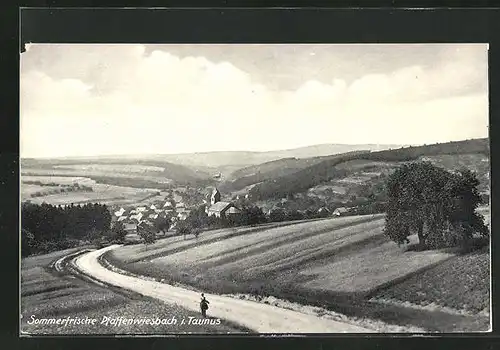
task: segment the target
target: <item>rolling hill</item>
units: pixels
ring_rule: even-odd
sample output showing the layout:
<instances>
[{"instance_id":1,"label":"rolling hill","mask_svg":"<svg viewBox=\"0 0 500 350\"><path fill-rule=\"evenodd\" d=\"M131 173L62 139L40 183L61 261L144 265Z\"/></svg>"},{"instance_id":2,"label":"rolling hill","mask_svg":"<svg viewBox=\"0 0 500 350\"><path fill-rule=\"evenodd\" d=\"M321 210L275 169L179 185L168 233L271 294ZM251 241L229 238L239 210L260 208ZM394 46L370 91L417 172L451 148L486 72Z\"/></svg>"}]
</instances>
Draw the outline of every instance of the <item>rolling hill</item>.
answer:
<instances>
[{"instance_id":1,"label":"rolling hill","mask_svg":"<svg viewBox=\"0 0 500 350\"><path fill-rule=\"evenodd\" d=\"M402 326L405 330L413 327L438 332L487 330L489 317L481 312L489 310L489 272L485 264L475 266L474 261L488 262L488 251L480 252L477 259L462 258L449 250L410 251L398 246L383 234L384 215L376 215L344 217L301 222L294 224L286 223L205 231L198 238L186 239L180 236L159 240L145 249L142 244L122 246L105 254L104 260L121 269L139 275L157 279L169 284L181 283L206 293L239 295L244 294L265 297L273 304L280 298L306 306L315 306L341 313L347 317L368 320L381 331L389 331L390 326ZM397 287L406 280L420 293L410 296L410 300L422 306L433 303L433 310L398 305L407 300L405 290ZM454 275L446 274L447 269L432 270L436 266L450 261L457 258L460 271ZM376 300L382 298L397 299L396 303L387 305ZM454 313L442 312L446 307L454 309ZM417 241L417 237L411 236L412 245ZM455 285L453 280L460 280L461 284Z\"/></svg>"},{"instance_id":2,"label":"rolling hill","mask_svg":"<svg viewBox=\"0 0 500 350\"><path fill-rule=\"evenodd\" d=\"M305 158L285 158L247 167L234 171L224 183L220 186L223 191L234 191L240 190L250 185L292 174L309 167L329 159L331 160L342 156L366 153L371 152L368 150L361 150L346 153L324 156Z\"/></svg>"},{"instance_id":3,"label":"rolling hill","mask_svg":"<svg viewBox=\"0 0 500 350\"><path fill-rule=\"evenodd\" d=\"M256 165L285 158L308 158L326 156L354 151L369 150L381 150L401 147L401 145L387 145L365 144L354 145L338 144L324 144L298 148L263 152L236 151L207 152L164 155L155 156L155 158L187 166L203 167L207 167L215 169L223 167L232 167L233 171L237 168L242 168L252 165Z\"/></svg>"},{"instance_id":4,"label":"rolling hill","mask_svg":"<svg viewBox=\"0 0 500 350\"><path fill-rule=\"evenodd\" d=\"M469 140L413 147L404 147L397 149L374 152L354 153L346 154L328 158L298 171L275 178L269 178L253 186L249 191L250 196L255 200L277 199L298 193L304 192L316 186L345 178L356 173L356 171L374 172L379 174L388 168L392 168L403 162L419 160L433 161L446 168L453 169L466 166L478 172L483 184L488 181L489 163L489 139L474 139ZM463 155L473 155L468 164L463 164ZM447 161L441 161L445 157Z\"/></svg>"},{"instance_id":5,"label":"rolling hill","mask_svg":"<svg viewBox=\"0 0 500 350\"><path fill-rule=\"evenodd\" d=\"M146 187L154 187L159 184L166 184L174 182L178 184L202 183L211 178L211 174L200 170L161 160L154 160L139 158L126 158L84 157L86 158L44 159L21 159L21 171L22 175L79 176L89 177L99 182L114 185L121 185L135 187L139 186Z\"/></svg>"}]
</instances>

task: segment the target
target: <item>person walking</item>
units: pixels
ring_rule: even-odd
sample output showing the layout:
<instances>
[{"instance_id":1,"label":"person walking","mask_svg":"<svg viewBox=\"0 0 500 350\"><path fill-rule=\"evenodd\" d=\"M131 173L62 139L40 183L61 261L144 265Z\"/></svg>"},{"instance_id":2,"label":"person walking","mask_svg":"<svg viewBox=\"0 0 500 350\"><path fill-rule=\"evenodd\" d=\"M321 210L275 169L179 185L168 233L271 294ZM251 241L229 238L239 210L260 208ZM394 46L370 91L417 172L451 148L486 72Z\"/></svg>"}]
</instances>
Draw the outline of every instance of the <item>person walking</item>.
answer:
<instances>
[{"instance_id":1,"label":"person walking","mask_svg":"<svg viewBox=\"0 0 500 350\"><path fill-rule=\"evenodd\" d=\"M209 301L205 298L204 293L202 293L201 296L202 297L200 302L200 306L201 312L203 317L206 317L206 311L208 308Z\"/></svg>"}]
</instances>

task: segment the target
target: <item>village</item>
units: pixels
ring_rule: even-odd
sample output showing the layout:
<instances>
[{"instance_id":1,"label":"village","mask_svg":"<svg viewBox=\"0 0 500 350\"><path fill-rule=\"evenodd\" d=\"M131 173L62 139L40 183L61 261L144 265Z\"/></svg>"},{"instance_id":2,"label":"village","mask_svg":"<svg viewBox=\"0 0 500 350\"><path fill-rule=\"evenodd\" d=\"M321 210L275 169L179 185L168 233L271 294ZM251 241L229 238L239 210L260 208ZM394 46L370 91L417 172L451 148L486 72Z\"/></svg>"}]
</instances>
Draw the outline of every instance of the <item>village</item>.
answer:
<instances>
[{"instance_id":1,"label":"village","mask_svg":"<svg viewBox=\"0 0 500 350\"><path fill-rule=\"evenodd\" d=\"M166 235L167 231L175 229L179 222L185 221L189 216L190 212L203 206L203 208L208 217L223 218L228 218L237 216L242 213L241 205L249 202L249 198L248 194L241 196L234 196L234 201L227 199L223 200L221 193L217 187L213 187L204 197L201 201L196 201L201 196L190 196L186 189L168 191L165 195L163 200L157 199L150 202L134 206L110 207L112 214L111 224L121 223L125 231L132 236L136 236L139 228L142 227L157 228L156 232ZM321 217L333 216L333 217L346 215L353 211L354 208L339 207L334 210L330 210L326 207L320 207L316 214ZM267 217L271 217L273 211L280 210L283 201L281 201L264 212ZM167 222L169 227L165 230L157 229L162 227L162 222ZM306 211L297 211L302 215L306 215ZM198 195L201 189L197 189Z\"/></svg>"}]
</instances>

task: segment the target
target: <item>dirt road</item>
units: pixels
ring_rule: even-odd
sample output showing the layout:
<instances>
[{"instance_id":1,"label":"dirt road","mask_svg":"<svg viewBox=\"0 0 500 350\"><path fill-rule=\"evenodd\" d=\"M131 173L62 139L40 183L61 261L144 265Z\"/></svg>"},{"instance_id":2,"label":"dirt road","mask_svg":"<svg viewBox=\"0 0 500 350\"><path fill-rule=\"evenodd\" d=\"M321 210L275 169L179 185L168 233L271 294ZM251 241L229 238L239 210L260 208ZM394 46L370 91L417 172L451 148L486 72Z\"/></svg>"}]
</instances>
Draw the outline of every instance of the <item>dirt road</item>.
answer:
<instances>
[{"instance_id":1,"label":"dirt road","mask_svg":"<svg viewBox=\"0 0 500 350\"><path fill-rule=\"evenodd\" d=\"M232 321L261 333L371 333L375 331L353 325L335 321L255 302L242 300L224 296L205 294L210 303L209 316ZM98 261L98 257L107 251L119 247L115 245L81 255L74 260L76 267L85 273L100 281L122 288L134 291L140 294L158 299L169 304L175 304L193 311L199 311L200 294L196 292L162 283L116 273L102 266Z\"/></svg>"}]
</instances>

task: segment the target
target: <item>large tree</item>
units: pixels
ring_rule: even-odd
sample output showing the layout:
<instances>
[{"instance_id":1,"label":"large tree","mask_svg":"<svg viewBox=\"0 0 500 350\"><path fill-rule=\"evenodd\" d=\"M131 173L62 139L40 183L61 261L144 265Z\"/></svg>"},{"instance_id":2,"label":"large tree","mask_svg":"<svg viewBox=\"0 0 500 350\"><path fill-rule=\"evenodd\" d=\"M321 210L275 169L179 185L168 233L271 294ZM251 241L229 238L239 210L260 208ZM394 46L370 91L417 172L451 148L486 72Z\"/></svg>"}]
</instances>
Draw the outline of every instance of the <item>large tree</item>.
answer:
<instances>
[{"instance_id":1,"label":"large tree","mask_svg":"<svg viewBox=\"0 0 500 350\"><path fill-rule=\"evenodd\" d=\"M113 226L110 231L110 237L112 241L115 241L119 243L123 243L127 234L127 233L124 226L122 222L116 222Z\"/></svg>"},{"instance_id":2,"label":"large tree","mask_svg":"<svg viewBox=\"0 0 500 350\"><path fill-rule=\"evenodd\" d=\"M160 216L155 220L154 225L155 229L158 231L160 231L165 234L169 229L171 225L171 221L169 217L162 217Z\"/></svg>"},{"instance_id":3,"label":"large tree","mask_svg":"<svg viewBox=\"0 0 500 350\"><path fill-rule=\"evenodd\" d=\"M145 246L147 250L149 245L155 243L156 239L156 235L154 231L153 232L153 227L142 222L137 227L137 232L140 237L145 245Z\"/></svg>"},{"instance_id":4,"label":"large tree","mask_svg":"<svg viewBox=\"0 0 500 350\"><path fill-rule=\"evenodd\" d=\"M479 182L474 173L468 170L463 170L456 172L451 172L427 162L417 162L403 165L391 174L387 181L387 206L385 234L398 244L408 240L408 236L417 233L421 245L429 247L440 247L458 244L471 238L476 233L482 236L488 235L489 231L485 225L482 216L475 211L481 202L481 198L477 189Z\"/></svg>"}]
</instances>

